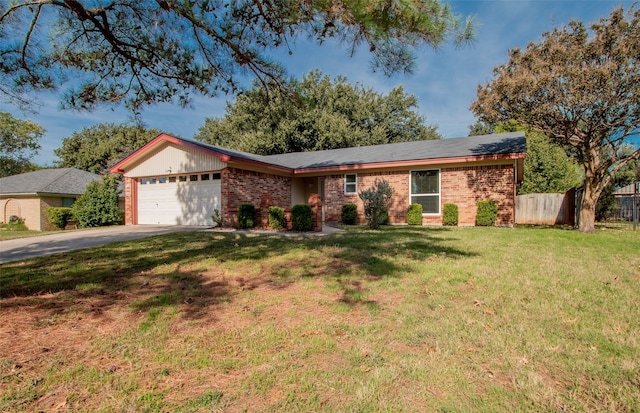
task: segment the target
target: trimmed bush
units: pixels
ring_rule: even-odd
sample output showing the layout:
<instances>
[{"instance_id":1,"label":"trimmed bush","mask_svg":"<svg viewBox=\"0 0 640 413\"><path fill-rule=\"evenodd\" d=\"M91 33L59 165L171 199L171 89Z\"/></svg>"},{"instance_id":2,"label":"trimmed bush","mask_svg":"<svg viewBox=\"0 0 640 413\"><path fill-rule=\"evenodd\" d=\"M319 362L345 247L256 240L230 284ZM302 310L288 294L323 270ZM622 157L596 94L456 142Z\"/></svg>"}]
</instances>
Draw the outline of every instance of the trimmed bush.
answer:
<instances>
[{"instance_id":1,"label":"trimmed bush","mask_svg":"<svg viewBox=\"0 0 640 413\"><path fill-rule=\"evenodd\" d=\"M458 214L459 216L458 206L455 204L446 203L443 207L443 225L448 226L458 226Z\"/></svg>"},{"instance_id":2,"label":"trimmed bush","mask_svg":"<svg viewBox=\"0 0 640 413\"><path fill-rule=\"evenodd\" d=\"M292 207L291 212L292 229L295 231L312 231L312 210L310 205L304 204L297 204Z\"/></svg>"},{"instance_id":3,"label":"trimmed bush","mask_svg":"<svg viewBox=\"0 0 640 413\"><path fill-rule=\"evenodd\" d=\"M422 216L423 208L421 204L410 204L407 213L407 223L410 225L422 225Z\"/></svg>"},{"instance_id":4,"label":"trimmed bush","mask_svg":"<svg viewBox=\"0 0 640 413\"><path fill-rule=\"evenodd\" d=\"M269 226L274 229L280 230L286 225L284 213L284 209L280 207L274 206L268 207L268 214Z\"/></svg>"},{"instance_id":5,"label":"trimmed bush","mask_svg":"<svg viewBox=\"0 0 640 413\"><path fill-rule=\"evenodd\" d=\"M239 205L237 215L238 223L238 227L242 229L255 227L255 208L253 204L249 203L243 203Z\"/></svg>"},{"instance_id":6,"label":"trimmed bush","mask_svg":"<svg viewBox=\"0 0 640 413\"><path fill-rule=\"evenodd\" d=\"M358 216L357 211L357 205L352 203L342 205L341 214L341 222L346 225L356 225Z\"/></svg>"},{"instance_id":7,"label":"trimmed bush","mask_svg":"<svg viewBox=\"0 0 640 413\"><path fill-rule=\"evenodd\" d=\"M497 216L498 208L496 202L492 200L482 200L477 202L476 226L494 226L497 220Z\"/></svg>"},{"instance_id":8,"label":"trimmed bush","mask_svg":"<svg viewBox=\"0 0 640 413\"><path fill-rule=\"evenodd\" d=\"M64 229L73 216L72 209L68 207L51 207L46 210L48 221L53 225L59 229Z\"/></svg>"},{"instance_id":9,"label":"trimmed bush","mask_svg":"<svg viewBox=\"0 0 640 413\"><path fill-rule=\"evenodd\" d=\"M388 208L384 208L382 212L381 210L380 221L380 225L389 225L390 219L389 215Z\"/></svg>"}]
</instances>

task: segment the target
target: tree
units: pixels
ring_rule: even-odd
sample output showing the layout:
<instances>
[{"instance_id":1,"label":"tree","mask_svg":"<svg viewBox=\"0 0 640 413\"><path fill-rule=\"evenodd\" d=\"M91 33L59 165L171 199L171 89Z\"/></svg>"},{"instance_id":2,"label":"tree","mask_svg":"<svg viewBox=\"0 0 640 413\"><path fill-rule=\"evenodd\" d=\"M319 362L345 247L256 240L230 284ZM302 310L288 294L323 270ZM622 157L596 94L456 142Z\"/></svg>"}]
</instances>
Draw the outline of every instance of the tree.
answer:
<instances>
[{"instance_id":1,"label":"tree","mask_svg":"<svg viewBox=\"0 0 640 413\"><path fill-rule=\"evenodd\" d=\"M613 10L610 16L592 24L590 34L581 21L575 21L545 34L539 43L530 43L524 51L515 48L509 52L509 62L494 69L494 77L491 82L478 88L478 98L470 107L482 121L492 123L513 119L541 130L555 143L565 148L582 167L584 191L580 207L579 226L582 232L594 232L596 201L617 171L629 162L640 157L640 147L628 155L620 150L629 137L640 133L640 24L640 12L633 6L626 12L621 8Z\"/></svg>"},{"instance_id":2,"label":"tree","mask_svg":"<svg viewBox=\"0 0 640 413\"><path fill-rule=\"evenodd\" d=\"M4 2L0 12L0 90L19 104L24 93L47 89L54 89L74 79L64 97L64 106L77 109L89 109L104 103L124 102L133 110L150 103L177 101L186 106L193 92L209 96L222 92L236 92L248 74L258 78L263 85L278 84L284 73L280 65L270 59L268 50L284 49L293 54L291 45L298 37L306 37L321 44L332 37L338 39L350 48L352 54L361 46L366 46L372 55L372 68L388 74L400 71L411 72L416 60L412 48L427 45L436 48L450 39L458 43L470 40L474 34L470 20L464 22L439 0L310 1L306 0L278 1L274 0L190 1L143 0L139 1L110 1L43 0L37 1Z\"/></svg>"},{"instance_id":3,"label":"tree","mask_svg":"<svg viewBox=\"0 0 640 413\"><path fill-rule=\"evenodd\" d=\"M82 131L73 133L71 137L63 139L62 146L53 152L61 159L56 163L58 167L72 167L99 174L106 174L111 166L150 141L162 132L155 129L146 129L141 126L108 123L104 123L81 129Z\"/></svg>"},{"instance_id":4,"label":"tree","mask_svg":"<svg viewBox=\"0 0 640 413\"><path fill-rule=\"evenodd\" d=\"M379 181L377 179L373 187L362 191L359 194L360 199L363 201L364 213L368 226L372 229L377 229L388 217L388 210L394 190L384 178Z\"/></svg>"},{"instance_id":5,"label":"tree","mask_svg":"<svg viewBox=\"0 0 640 413\"><path fill-rule=\"evenodd\" d=\"M486 135L494 133L494 126L490 124L481 121L477 121L474 125L469 125L469 135L467 136L475 136Z\"/></svg>"},{"instance_id":6,"label":"tree","mask_svg":"<svg viewBox=\"0 0 640 413\"><path fill-rule=\"evenodd\" d=\"M580 185L580 177L578 166L573 159L566 154L563 148L551 143L548 137L540 131L520 124L514 121L498 123L493 130L497 133L524 131L526 136L527 148L527 154L524 161L523 181L518 190L518 194L539 193L563 193Z\"/></svg>"},{"instance_id":7,"label":"tree","mask_svg":"<svg viewBox=\"0 0 640 413\"><path fill-rule=\"evenodd\" d=\"M414 96L405 94L402 87L395 88L387 95L382 95L359 85L350 85L345 77L337 77L333 81L316 70L303 77L300 81L292 79L286 83L286 89L270 93L257 85L252 89L238 96L235 102L227 105L225 117L219 119L207 118L195 138L216 145L263 155L330 149L439 138L435 127L424 125L424 117L414 112L418 102Z\"/></svg>"},{"instance_id":8,"label":"tree","mask_svg":"<svg viewBox=\"0 0 640 413\"><path fill-rule=\"evenodd\" d=\"M118 179L113 175L104 175L102 181L93 181L87 187L84 194L77 199L72 208L73 215L79 226L83 228L122 224L124 215L119 206L119 198Z\"/></svg>"},{"instance_id":9,"label":"tree","mask_svg":"<svg viewBox=\"0 0 640 413\"><path fill-rule=\"evenodd\" d=\"M3 177L28 172L34 170L30 160L40 149L39 139L44 135L45 131L40 125L28 120L21 120L14 117L9 113L5 112L0 112L0 177Z\"/></svg>"}]
</instances>

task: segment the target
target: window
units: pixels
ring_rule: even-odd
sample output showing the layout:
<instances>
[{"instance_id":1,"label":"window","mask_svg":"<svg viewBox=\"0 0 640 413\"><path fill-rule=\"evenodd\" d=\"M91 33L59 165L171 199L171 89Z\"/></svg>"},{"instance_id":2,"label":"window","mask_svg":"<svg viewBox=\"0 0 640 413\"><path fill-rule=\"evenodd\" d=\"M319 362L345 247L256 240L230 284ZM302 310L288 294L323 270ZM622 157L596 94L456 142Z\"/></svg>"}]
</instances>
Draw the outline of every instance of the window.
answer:
<instances>
[{"instance_id":1,"label":"window","mask_svg":"<svg viewBox=\"0 0 640 413\"><path fill-rule=\"evenodd\" d=\"M344 193L347 194L356 194L357 192L357 174L346 174L345 177Z\"/></svg>"},{"instance_id":2,"label":"window","mask_svg":"<svg viewBox=\"0 0 640 413\"><path fill-rule=\"evenodd\" d=\"M169 182L170 183L175 183L176 181L176 176L171 176L168 178Z\"/></svg>"},{"instance_id":3,"label":"window","mask_svg":"<svg viewBox=\"0 0 640 413\"><path fill-rule=\"evenodd\" d=\"M162 183L166 183L167 182L167 178L165 177L160 177L159 179L158 177L158 182L162 184Z\"/></svg>"},{"instance_id":4,"label":"window","mask_svg":"<svg viewBox=\"0 0 640 413\"><path fill-rule=\"evenodd\" d=\"M62 198L62 207L72 207L75 201L75 198Z\"/></svg>"},{"instance_id":5,"label":"window","mask_svg":"<svg viewBox=\"0 0 640 413\"><path fill-rule=\"evenodd\" d=\"M187 180L187 176L185 175L180 175L179 178L179 182L186 182Z\"/></svg>"},{"instance_id":6,"label":"window","mask_svg":"<svg viewBox=\"0 0 640 413\"><path fill-rule=\"evenodd\" d=\"M198 181L198 175L190 175L189 178L190 181Z\"/></svg>"},{"instance_id":7,"label":"window","mask_svg":"<svg viewBox=\"0 0 640 413\"><path fill-rule=\"evenodd\" d=\"M206 173L208 174L201 174L200 178L202 181L209 180L210 178L210 174Z\"/></svg>"},{"instance_id":8,"label":"window","mask_svg":"<svg viewBox=\"0 0 640 413\"><path fill-rule=\"evenodd\" d=\"M149 183L152 184L156 184L157 182L157 178L153 177L155 178L149 178Z\"/></svg>"},{"instance_id":9,"label":"window","mask_svg":"<svg viewBox=\"0 0 640 413\"><path fill-rule=\"evenodd\" d=\"M146 185L148 182L147 178L141 178L139 182L140 182L141 185Z\"/></svg>"},{"instance_id":10,"label":"window","mask_svg":"<svg viewBox=\"0 0 640 413\"><path fill-rule=\"evenodd\" d=\"M221 174L219 173L213 173L212 175L212 179L214 180L218 180L221 179Z\"/></svg>"},{"instance_id":11,"label":"window","mask_svg":"<svg viewBox=\"0 0 640 413\"><path fill-rule=\"evenodd\" d=\"M411 191L410 198L410 203L422 204L423 210L423 214L440 214L440 170L424 170L422 171L411 171L411 183L410 187Z\"/></svg>"}]
</instances>

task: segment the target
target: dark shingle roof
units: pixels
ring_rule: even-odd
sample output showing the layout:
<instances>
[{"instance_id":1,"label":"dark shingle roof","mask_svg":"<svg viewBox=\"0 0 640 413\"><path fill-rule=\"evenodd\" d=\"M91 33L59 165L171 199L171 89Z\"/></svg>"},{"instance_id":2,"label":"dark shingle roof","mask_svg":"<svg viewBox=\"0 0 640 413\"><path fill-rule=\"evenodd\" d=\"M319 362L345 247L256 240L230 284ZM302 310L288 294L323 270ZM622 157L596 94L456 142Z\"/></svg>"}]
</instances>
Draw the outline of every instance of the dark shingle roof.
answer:
<instances>
[{"instance_id":1,"label":"dark shingle roof","mask_svg":"<svg viewBox=\"0 0 640 413\"><path fill-rule=\"evenodd\" d=\"M301 152L263 156L214 146L195 141L188 141L194 144L240 159L255 161L296 169L318 168L405 161L434 160L432 159L517 154L526 153L526 140L523 132L513 132L509 133L485 135L461 138L406 142L369 146L307 152Z\"/></svg>"},{"instance_id":2,"label":"dark shingle roof","mask_svg":"<svg viewBox=\"0 0 640 413\"><path fill-rule=\"evenodd\" d=\"M84 193L87 186L90 182L103 179L100 175L73 168L59 168L57 169L45 169L27 173L0 178L0 194L4 195L13 194L43 194L80 195Z\"/></svg>"}]
</instances>

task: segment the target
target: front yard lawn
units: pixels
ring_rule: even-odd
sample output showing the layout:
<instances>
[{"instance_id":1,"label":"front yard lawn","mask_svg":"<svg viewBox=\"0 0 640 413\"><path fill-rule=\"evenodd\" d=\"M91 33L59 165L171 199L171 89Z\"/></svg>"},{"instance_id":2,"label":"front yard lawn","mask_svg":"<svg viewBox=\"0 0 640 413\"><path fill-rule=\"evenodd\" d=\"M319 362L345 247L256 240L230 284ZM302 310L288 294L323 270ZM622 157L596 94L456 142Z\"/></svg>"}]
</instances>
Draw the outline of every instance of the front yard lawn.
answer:
<instances>
[{"instance_id":1,"label":"front yard lawn","mask_svg":"<svg viewBox=\"0 0 640 413\"><path fill-rule=\"evenodd\" d=\"M640 411L640 231L602 231L593 236L560 229L441 228L393 227L379 230L355 229L326 237L265 235L208 232L178 233L0 266L0 411L20 411L278 412L575 411Z\"/></svg>"}]
</instances>

